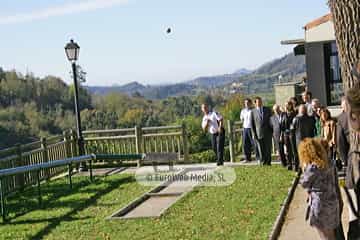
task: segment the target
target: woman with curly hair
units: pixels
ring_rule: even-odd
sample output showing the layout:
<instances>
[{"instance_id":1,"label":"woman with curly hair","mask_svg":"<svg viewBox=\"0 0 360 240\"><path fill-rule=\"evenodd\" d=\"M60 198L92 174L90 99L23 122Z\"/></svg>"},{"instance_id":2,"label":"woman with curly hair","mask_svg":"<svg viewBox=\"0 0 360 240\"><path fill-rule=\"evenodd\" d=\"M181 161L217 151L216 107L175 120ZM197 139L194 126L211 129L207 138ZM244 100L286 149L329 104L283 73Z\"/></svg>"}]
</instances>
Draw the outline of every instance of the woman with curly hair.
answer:
<instances>
[{"instance_id":1,"label":"woman with curly hair","mask_svg":"<svg viewBox=\"0 0 360 240\"><path fill-rule=\"evenodd\" d=\"M301 166L303 170L303 176L301 180L301 184L307 191L309 195L308 199L309 203L309 210L307 218L310 218L310 226L315 227L319 234L321 239L326 240L336 240L335 230L340 224L340 205L334 166L330 160L325 146L327 146L327 142L321 139L306 138L298 145L298 152Z\"/></svg>"}]
</instances>

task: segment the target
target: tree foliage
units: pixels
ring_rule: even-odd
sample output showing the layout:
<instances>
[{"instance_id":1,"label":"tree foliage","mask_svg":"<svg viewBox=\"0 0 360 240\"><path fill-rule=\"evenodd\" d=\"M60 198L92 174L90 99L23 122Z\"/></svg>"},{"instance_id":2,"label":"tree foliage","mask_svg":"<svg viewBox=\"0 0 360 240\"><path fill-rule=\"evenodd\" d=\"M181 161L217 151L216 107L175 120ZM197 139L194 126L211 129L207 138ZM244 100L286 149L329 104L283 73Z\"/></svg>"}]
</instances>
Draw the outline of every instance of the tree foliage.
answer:
<instances>
[{"instance_id":1,"label":"tree foliage","mask_svg":"<svg viewBox=\"0 0 360 240\"><path fill-rule=\"evenodd\" d=\"M348 89L355 85L356 81L355 77L351 73L352 66L360 59L360 0L329 0L328 4L331 10L334 23L335 32L336 38L342 70L341 73L344 84L344 89Z\"/></svg>"},{"instance_id":2,"label":"tree foliage","mask_svg":"<svg viewBox=\"0 0 360 240\"><path fill-rule=\"evenodd\" d=\"M205 103L223 114L226 119L237 120L239 115L243 99L242 95L235 95L228 98L216 92L200 93L196 96L187 96L171 97L160 100L148 100L138 94L130 96L124 94L114 93L103 96L90 95L85 88L80 88L79 94L82 126L84 130L110 129L134 127L136 125L144 127L149 126L156 126L186 123L190 145L190 152L198 152L210 148L210 138L201 128L201 104ZM37 78L30 74L25 76L14 71L3 71L0 67L0 148L11 146L17 143L22 143L32 141L44 136L60 134L65 130L75 127L74 100L74 87L63 82L60 78L49 76L42 78Z\"/></svg>"},{"instance_id":3,"label":"tree foliage","mask_svg":"<svg viewBox=\"0 0 360 240\"><path fill-rule=\"evenodd\" d=\"M5 71L0 68L0 136L2 136L0 143L1 148L10 146L16 143L20 143L32 141L42 136L48 136L62 133L63 130L68 129L74 126L74 120L73 107L74 99L71 88L64 83L61 79L53 76L48 76L40 79L35 77L31 74L25 76L15 71ZM92 108L91 95L81 88L80 105L81 109Z\"/></svg>"}]
</instances>

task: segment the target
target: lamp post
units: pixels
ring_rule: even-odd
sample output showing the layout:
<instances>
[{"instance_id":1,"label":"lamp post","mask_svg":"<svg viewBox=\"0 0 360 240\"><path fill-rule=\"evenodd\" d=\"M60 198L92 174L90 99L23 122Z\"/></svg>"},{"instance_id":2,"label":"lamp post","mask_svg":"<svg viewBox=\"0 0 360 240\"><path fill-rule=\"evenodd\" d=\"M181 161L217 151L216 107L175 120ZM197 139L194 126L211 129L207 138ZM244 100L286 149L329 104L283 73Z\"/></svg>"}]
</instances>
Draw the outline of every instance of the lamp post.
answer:
<instances>
[{"instance_id":1,"label":"lamp post","mask_svg":"<svg viewBox=\"0 0 360 240\"><path fill-rule=\"evenodd\" d=\"M77 76L77 67L76 62L78 59L80 48L78 44L71 39L69 43L65 46L65 52L69 61L72 63L72 67L74 83L75 95L75 106L77 134L79 151L79 155L84 155L85 153L84 144L84 140L82 135L81 124L80 112L79 103L79 98L78 96L79 94ZM85 171L87 170L86 165L85 163L80 163L79 171Z\"/></svg>"}]
</instances>

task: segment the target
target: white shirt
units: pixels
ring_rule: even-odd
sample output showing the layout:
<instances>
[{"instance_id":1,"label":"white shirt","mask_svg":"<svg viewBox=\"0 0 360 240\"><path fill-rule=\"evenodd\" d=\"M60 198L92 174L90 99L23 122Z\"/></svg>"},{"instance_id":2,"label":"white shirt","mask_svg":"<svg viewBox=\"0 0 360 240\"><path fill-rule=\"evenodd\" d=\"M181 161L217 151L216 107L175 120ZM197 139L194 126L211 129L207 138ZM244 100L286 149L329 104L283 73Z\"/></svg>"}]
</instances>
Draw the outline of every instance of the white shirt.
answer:
<instances>
[{"instance_id":1,"label":"white shirt","mask_svg":"<svg viewBox=\"0 0 360 240\"><path fill-rule=\"evenodd\" d=\"M243 128L251 128L251 114L252 110L248 108L244 108L244 110L243 108L240 115L240 119L243 123Z\"/></svg>"},{"instance_id":2,"label":"white shirt","mask_svg":"<svg viewBox=\"0 0 360 240\"><path fill-rule=\"evenodd\" d=\"M219 129L219 126L218 121L222 120L223 118L219 113L213 112L209 112L209 113L203 116L202 124L202 128L204 129L208 123L208 130L210 134L213 134L218 133ZM208 121L209 119L209 124Z\"/></svg>"},{"instance_id":3,"label":"white shirt","mask_svg":"<svg viewBox=\"0 0 360 240\"><path fill-rule=\"evenodd\" d=\"M310 102L306 102L308 103L305 103L306 109L307 107L307 112L308 116L312 116L313 115L313 111L312 104Z\"/></svg>"},{"instance_id":4,"label":"white shirt","mask_svg":"<svg viewBox=\"0 0 360 240\"><path fill-rule=\"evenodd\" d=\"M259 107L256 107L257 110L260 116L260 117L262 121L263 115L263 106Z\"/></svg>"}]
</instances>

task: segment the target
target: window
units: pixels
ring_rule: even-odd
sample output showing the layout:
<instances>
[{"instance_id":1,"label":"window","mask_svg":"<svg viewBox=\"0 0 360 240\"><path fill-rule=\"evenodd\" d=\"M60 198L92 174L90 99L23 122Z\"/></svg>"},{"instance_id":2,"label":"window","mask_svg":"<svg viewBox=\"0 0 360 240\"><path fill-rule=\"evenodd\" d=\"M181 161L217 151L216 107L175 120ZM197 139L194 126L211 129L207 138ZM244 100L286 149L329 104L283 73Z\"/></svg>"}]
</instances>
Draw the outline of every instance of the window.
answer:
<instances>
[{"instance_id":1,"label":"window","mask_svg":"<svg viewBox=\"0 0 360 240\"><path fill-rule=\"evenodd\" d=\"M339 60L338 52L337 47L335 41L328 43L324 44L325 67L326 80L327 100L327 105L331 106L332 105L340 105L342 95L344 95L342 79L341 78L341 68Z\"/></svg>"}]
</instances>

